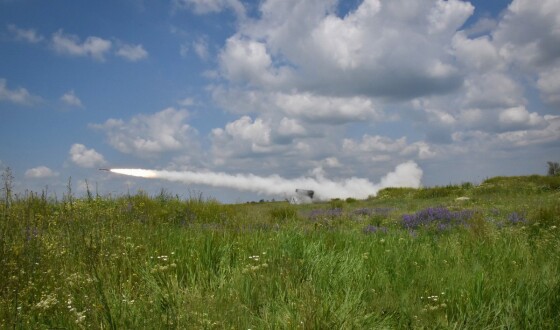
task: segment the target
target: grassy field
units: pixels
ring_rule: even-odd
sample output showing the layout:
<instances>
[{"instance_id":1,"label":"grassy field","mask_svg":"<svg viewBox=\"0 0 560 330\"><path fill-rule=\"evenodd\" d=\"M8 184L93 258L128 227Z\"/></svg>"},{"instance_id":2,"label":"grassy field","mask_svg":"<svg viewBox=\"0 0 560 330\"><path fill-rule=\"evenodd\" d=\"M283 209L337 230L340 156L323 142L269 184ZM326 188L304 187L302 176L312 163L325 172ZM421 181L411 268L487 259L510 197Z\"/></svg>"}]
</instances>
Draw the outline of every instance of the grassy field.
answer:
<instances>
[{"instance_id":1,"label":"grassy field","mask_svg":"<svg viewBox=\"0 0 560 330\"><path fill-rule=\"evenodd\" d=\"M31 193L16 197L5 192L0 209L0 329L165 329L408 329L559 329L560 322L560 177L493 177L476 186L469 184L419 189L390 188L380 191L377 197L362 201L350 199L295 206L282 202L233 205L223 205L210 199L194 198L185 201L163 193L158 196L137 195L112 198L90 195L77 199L69 192L60 200L51 200L44 195Z\"/></svg>"}]
</instances>

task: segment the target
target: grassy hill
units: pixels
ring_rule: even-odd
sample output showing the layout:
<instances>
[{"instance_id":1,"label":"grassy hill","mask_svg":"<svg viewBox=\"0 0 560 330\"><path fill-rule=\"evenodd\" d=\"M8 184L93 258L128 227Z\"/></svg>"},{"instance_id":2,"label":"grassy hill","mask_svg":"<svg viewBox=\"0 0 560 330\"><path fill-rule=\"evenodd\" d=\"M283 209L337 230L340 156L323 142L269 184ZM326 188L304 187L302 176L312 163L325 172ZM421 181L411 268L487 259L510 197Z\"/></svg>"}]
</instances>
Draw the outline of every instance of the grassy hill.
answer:
<instances>
[{"instance_id":1,"label":"grassy hill","mask_svg":"<svg viewBox=\"0 0 560 330\"><path fill-rule=\"evenodd\" d=\"M196 198L184 201L167 195L149 196L142 194L112 198L93 196L76 198L69 193L61 200L50 200L44 195L31 193L15 198L4 198L0 211L0 328L141 328L214 329L448 328L458 329L520 328L557 329L560 322L560 176L493 177L479 185L465 184L418 189L388 188L368 200L342 200L294 206L283 202L234 205L223 205L211 199Z\"/></svg>"}]
</instances>

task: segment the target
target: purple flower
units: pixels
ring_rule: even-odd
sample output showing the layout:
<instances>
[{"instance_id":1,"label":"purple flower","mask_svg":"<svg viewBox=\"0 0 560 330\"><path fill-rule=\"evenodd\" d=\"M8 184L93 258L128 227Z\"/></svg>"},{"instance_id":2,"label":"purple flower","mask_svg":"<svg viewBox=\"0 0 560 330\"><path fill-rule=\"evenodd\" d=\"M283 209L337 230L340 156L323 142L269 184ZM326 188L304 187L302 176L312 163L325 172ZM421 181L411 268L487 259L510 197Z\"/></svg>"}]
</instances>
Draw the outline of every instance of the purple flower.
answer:
<instances>
[{"instance_id":1,"label":"purple flower","mask_svg":"<svg viewBox=\"0 0 560 330\"><path fill-rule=\"evenodd\" d=\"M389 230L385 227L378 227L373 225L369 225L363 228L363 232L366 234L387 233L388 231Z\"/></svg>"},{"instance_id":2,"label":"purple flower","mask_svg":"<svg viewBox=\"0 0 560 330\"><path fill-rule=\"evenodd\" d=\"M434 208L429 208L419 211L414 214L406 214L402 216L402 224L404 228L411 229L415 229L423 227L437 226L437 229L444 230L452 226L464 224L473 216L474 212L470 210L455 211L451 211L443 207L438 207Z\"/></svg>"},{"instance_id":3,"label":"purple flower","mask_svg":"<svg viewBox=\"0 0 560 330\"><path fill-rule=\"evenodd\" d=\"M361 208L353 211L353 214L357 215L368 216L373 214L373 210L369 208Z\"/></svg>"},{"instance_id":4,"label":"purple flower","mask_svg":"<svg viewBox=\"0 0 560 330\"><path fill-rule=\"evenodd\" d=\"M507 219L509 223L514 225L517 224L521 223L523 224L527 223L527 219L526 219L524 214L521 214L517 212L512 212L514 213L509 214Z\"/></svg>"}]
</instances>

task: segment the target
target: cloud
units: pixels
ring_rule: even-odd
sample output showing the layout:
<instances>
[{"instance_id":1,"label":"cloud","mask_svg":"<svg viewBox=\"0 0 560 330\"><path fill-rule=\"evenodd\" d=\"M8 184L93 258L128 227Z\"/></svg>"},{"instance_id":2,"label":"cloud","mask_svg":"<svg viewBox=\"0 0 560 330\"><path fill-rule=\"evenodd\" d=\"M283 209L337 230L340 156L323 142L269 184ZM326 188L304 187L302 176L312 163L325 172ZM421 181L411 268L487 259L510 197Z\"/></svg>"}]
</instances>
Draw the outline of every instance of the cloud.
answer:
<instances>
[{"instance_id":1,"label":"cloud","mask_svg":"<svg viewBox=\"0 0 560 330\"><path fill-rule=\"evenodd\" d=\"M341 124L351 122L359 122L371 120L379 120L385 117L382 111L376 107L372 98L359 96L349 97L323 96L308 92L279 92L255 90L226 89L217 87L213 89L213 97L215 101L227 110L236 113L245 113L249 111L257 113L280 113L291 118L295 118L312 123L320 123Z\"/></svg>"},{"instance_id":2,"label":"cloud","mask_svg":"<svg viewBox=\"0 0 560 330\"><path fill-rule=\"evenodd\" d=\"M308 135L308 134L302 124L298 120L285 117L281 119L281 120L277 129L277 134L282 138L291 138L300 136L304 136Z\"/></svg>"},{"instance_id":3,"label":"cloud","mask_svg":"<svg viewBox=\"0 0 560 330\"><path fill-rule=\"evenodd\" d=\"M539 129L523 129L501 133L494 137L492 142L493 142L502 147L511 146L515 146L519 147L526 146L532 146L542 144L557 143L560 139L560 116L545 116L538 121L544 120L543 128ZM531 112L530 116L534 114Z\"/></svg>"},{"instance_id":4,"label":"cloud","mask_svg":"<svg viewBox=\"0 0 560 330\"><path fill-rule=\"evenodd\" d=\"M498 20L488 17L482 17L474 24L466 29L465 31L469 36L474 37L479 35L483 35L491 32L496 28L498 24Z\"/></svg>"},{"instance_id":5,"label":"cloud","mask_svg":"<svg viewBox=\"0 0 560 330\"><path fill-rule=\"evenodd\" d=\"M184 107L187 107L195 105L196 103L195 99L191 97L187 97L183 99L182 99L177 102L178 104Z\"/></svg>"},{"instance_id":6,"label":"cloud","mask_svg":"<svg viewBox=\"0 0 560 330\"><path fill-rule=\"evenodd\" d=\"M540 90L543 101L558 108L560 102L557 96L560 91L560 82L556 77L560 70L560 20L560 2L552 0L541 0L537 6L533 1L523 0L514 0L510 5L496 28L492 33L494 43L499 50L500 55L506 59L510 65L520 68L525 76L531 80L535 74L537 78L536 86Z\"/></svg>"},{"instance_id":7,"label":"cloud","mask_svg":"<svg viewBox=\"0 0 560 330\"><path fill-rule=\"evenodd\" d=\"M515 107L504 110L500 113L499 118L500 123L504 125L511 125L515 127L522 127L533 126L538 125L544 122L544 119L535 112L529 113L524 107L520 106L519 107Z\"/></svg>"},{"instance_id":8,"label":"cloud","mask_svg":"<svg viewBox=\"0 0 560 330\"><path fill-rule=\"evenodd\" d=\"M83 108L83 105L81 101L75 94L74 90L70 90L60 97L60 100L65 104L72 107L76 107Z\"/></svg>"},{"instance_id":9,"label":"cloud","mask_svg":"<svg viewBox=\"0 0 560 330\"><path fill-rule=\"evenodd\" d=\"M227 40L225 48L219 56L223 74L230 80L234 82L245 83L255 86L280 86L289 81L290 70L283 67L279 68L273 65L272 57L268 52L266 44L255 40L251 40L240 36L234 36Z\"/></svg>"},{"instance_id":10,"label":"cloud","mask_svg":"<svg viewBox=\"0 0 560 330\"><path fill-rule=\"evenodd\" d=\"M238 17L245 17L245 8L243 4L238 0L173 0L172 3L175 10L188 10L192 9L195 13L199 14L218 13L227 10L233 10Z\"/></svg>"},{"instance_id":11,"label":"cloud","mask_svg":"<svg viewBox=\"0 0 560 330\"><path fill-rule=\"evenodd\" d=\"M28 178L44 178L55 177L59 175L59 173L54 171L49 168L45 166L41 166L30 169L28 169L25 173L25 177Z\"/></svg>"},{"instance_id":12,"label":"cloud","mask_svg":"<svg viewBox=\"0 0 560 330\"><path fill-rule=\"evenodd\" d=\"M287 164L286 155L303 167L335 154L342 164L354 164L346 171L363 170L368 162L392 162L405 159L442 160L469 150L473 151L487 140L489 150L506 148L507 143L532 145L546 144L555 138L555 118L547 117L531 88L538 88L543 101L554 106L558 105L560 55L556 54L556 33L560 19L560 7L553 1L544 0L542 8L526 0L514 0L504 14L493 18L484 17L471 26L463 26L475 9L467 1L442 1L364 0L344 16L337 12L338 1L265 0L260 3L259 14L253 19L240 22L237 31L227 39L218 55L219 82L209 87L214 101L225 110L239 115L245 128L259 129L260 138L248 139L230 134L223 128L215 130L224 139L213 139L217 153L223 151L223 164L234 158L237 151L242 156L266 157L271 163ZM287 129L289 120L295 120L300 127L299 134L282 141L279 137L281 119ZM398 138L384 136L376 130L385 131L386 121L394 121L396 129L413 128L413 132L401 132ZM360 139L347 138L355 127L368 132ZM320 132L322 144L315 142L316 132ZM518 46L523 51L514 53Z\"/></svg>"},{"instance_id":13,"label":"cloud","mask_svg":"<svg viewBox=\"0 0 560 330\"><path fill-rule=\"evenodd\" d=\"M179 110L171 107L151 115L140 114L133 117L127 122L120 119L109 119L103 124L98 124L90 125L94 128L105 132L111 146L123 153L136 155L142 157L150 157L160 153L190 149L196 148L198 131L186 123L189 113L185 110Z\"/></svg>"},{"instance_id":14,"label":"cloud","mask_svg":"<svg viewBox=\"0 0 560 330\"><path fill-rule=\"evenodd\" d=\"M454 35L452 42L453 52L459 61L471 70L482 71L482 72L490 70L495 71L501 69L505 69L506 64L503 57L500 55L499 50L488 35L484 35L473 39L469 38L465 32L461 31Z\"/></svg>"},{"instance_id":15,"label":"cloud","mask_svg":"<svg viewBox=\"0 0 560 330\"><path fill-rule=\"evenodd\" d=\"M442 169L445 163L485 152L496 159L525 147L544 148L559 141L557 117L548 115L560 102L559 60L556 52L557 6L554 2L542 0L543 9L525 0L513 0L509 9L494 17L483 17L469 25L464 25L474 13L474 7L468 1L450 0L411 1L401 0L359 0L349 12L340 13L341 0L263 0L253 6L256 11L247 13L241 1L213 0L174 0L175 10L189 10L197 14L236 12L239 19L231 26L235 29L219 47L215 61L208 61L207 65L216 65L204 73L212 82L207 88L215 104L236 117L217 124L202 140L189 122L188 111L173 108L129 118L115 118L92 126L104 133L110 145L121 152L141 157L172 157L174 167L190 166L193 158L186 151L201 143L208 147L195 152L207 169L259 173L264 176L272 172L287 177L309 173L310 169L337 177L364 176L359 173L377 174L410 159ZM181 56L192 55L205 60L214 52L213 36L195 37L182 35ZM191 107L195 101L189 98L177 102L177 107ZM111 49L103 54L118 54L121 49L117 40ZM414 166L408 165L403 170L417 176ZM76 39L75 45L81 46L86 43Z\"/></svg>"},{"instance_id":16,"label":"cloud","mask_svg":"<svg viewBox=\"0 0 560 330\"><path fill-rule=\"evenodd\" d=\"M501 73L488 72L470 76L465 82L465 91L464 106L468 108L476 107L477 108L499 108L512 107L524 103L523 90L520 84L507 74Z\"/></svg>"},{"instance_id":17,"label":"cloud","mask_svg":"<svg viewBox=\"0 0 560 330\"><path fill-rule=\"evenodd\" d=\"M541 91L542 97L546 103L556 106L557 109L560 109L560 65L552 69L544 71L540 73L538 78L537 85L540 91Z\"/></svg>"},{"instance_id":18,"label":"cloud","mask_svg":"<svg viewBox=\"0 0 560 330\"><path fill-rule=\"evenodd\" d=\"M61 29L51 35L50 47L56 52L63 55L89 57L97 61L104 62L111 50L115 48L114 54L132 62L136 62L147 58L149 54L141 44L136 45L124 43L116 38L116 47L112 41L95 36L89 36L83 42L77 35L67 34ZM22 29L13 24L8 24L8 31L17 39L36 44L46 39L34 29Z\"/></svg>"},{"instance_id":19,"label":"cloud","mask_svg":"<svg viewBox=\"0 0 560 330\"><path fill-rule=\"evenodd\" d=\"M189 45L185 44L181 44L180 47L179 51L180 55L182 58L186 58L189 52Z\"/></svg>"},{"instance_id":20,"label":"cloud","mask_svg":"<svg viewBox=\"0 0 560 330\"><path fill-rule=\"evenodd\" d=\"M500 53L511 62L526 68L541 68L552 65L557 65L560 57L560 35L558 32L560 29L560 3L555 0L542 0L538 2L538 6L533 0L514 0L509 6L504 16L500 21L496 29L492 34L493 38L500 49Z\"/></svg>"},{"instance_id":21,"label":"cloud","mask_svg":"<svg viewBox=\"0 0 560 330\"><path fill-rule=\"evenodd\" d=\"M93 149L88 149L82 144L73 144L71 147L69 152L71 161L78 166L88 168L92 168L105 165L107 163L102 155Z\"/></svg>"},{"instance_id":22,"label":"cloud","mask_svg":"<svg viewBox=\"0 0 560 330\"><path fill-rule=\"evenodd\" d=\"M454 65L453 60L445 50L454 33L475 10L469 3L455 0L447 1L424 1L411 5L407 2L367 0L362 2L356 10L343 17L336 16L334 1L269 1L262 2L260 19L246 23L237 33L228 39L219 59L224 76L234 83L245 83L263 88L294 89L320 94L360 96L378 96L409 99L416 96L445 93L460 87L462 78Z\"/></svg>"},{"instance_id":23,"label":"cloud","mask_svg":"<svg viewBox=\"0 0 560 330\"><path fill-rule=\"evenodd\" d=\"M22 40L29 43L33 43L34 44L39 43L44 40L44 37L37 33L37 31L33 29L24 29L20 28L13 24L9 24L8 27L8 31L18 40Z\"/></svg>"},{"instance_id":24,"label":"cloud","mask_svg":"<svg viewBox=\"0 0 560 330\"><path fill-rule=\"evenodd\" d=\"M193 43L193 48L198 57L203 60L207 60L209 56L208 43L206 39L202 38L194 42Z\"/></svg>"},{"instance_id":25,"label":"cloud","mask_svg":"<svg viewBox=\"0 0 560 330\"><path fill-rule=\"evenodd\" d=\"M557 141L560 141L560 116L552 116L550 115L540 116L533 113L529 113L523 108L514 108L501 114L502 125L508 125L507 129L497 133L478 130L474 130L458 131L453 134L453 139L456 145L455 150L460 150L464 153L495 153L523 147L552 146L557 145ZM522 120L528 120L523 123Z\"/></svg>"},{"instance_id":26,"label":"cloud","mask_svg":"<svg viewBox=\"0 0 560 330\"><path fill-rule=\"evenodd\" d=\"M273 116L251 118L250 116L243 116L229 123L222 128L214 128L209 136L212 148L209 157L211 163L218 166L227 165L228 169L237 168L241 169L255 166L264 167L271 171L278 169L286 170L289 166L289 172L302 170L303 163L312 164L308 161L313 159L331 146L331 142L318 138L321 134L318 129L310 128L304 123L293 118ZM336 129L330 132L333 137L339 133Z\"/></svg>"},{"instance_id":27,"label":"cloud","mask_svg":"<svg viewBox=\"0 0 560 330\"><path fill-rule=\"evenodd\" d=\"M147 58L148 56L148 52L144 49L142 45L129 45L125 44L120 46L116 53L116 55L117 55L129 61L134 62L142 60Z\"/></svg>"},{"instance_id":28,"label":"cloud","mask_svg":"<svg viewBox=\"0 0 560 330\"><path fill-rule=\"evenodd\" d=\"M105 57L112 47L112 43L111 41L94 36L87 37L85 41L81 42L78 36L66 34L61 30L60 30L53 34L51 42L53 49L58 53L73 56L88 56L98 61L105 62Z\"/></svg>"},{"instance_id":29,"label":"cloud","mask_svg":"<svg viewBox=\"0 0 560 330\"><path fill-rule=\"evenodd\" d=\"M236 120L227 124L224 129L220 128L213 129L211 133L211 138L213 142L213 152L216 158L235 157L243 157L249 154L256 154L269 153L275 150L272 141L272 130L269 124L260 118L253 120L248 116L244 116Z\"/></svg>"},{"instance_id":30,"label":"cloud","mask_svg":"<svg viewBox=\"0 0 560 330\"><path fill-rule=\"evenodd\" d=\"M362 121L366 120L377 119L381 117L381 112L375 108L371 99L364 97L329 97L316 95L309 93L295 93L291 94L277 93L272 96L272 104L288 115L298 117L308 121L319 122L333 122L340 123L352 121Z\"/></svg>"},{"instance_id":31,"label":"cloud","mask_svg":"<svg viewBox=\"0 0 560 330\"><path fill-rule=\"evenodd\" d=\"M406 136L396 139L377 135L373 136L365 134L360 141L349 139L344 139L342 143L342 151L348 156L374 161L385 161L396 158L409 157L414 157L420 159L428 159L434 157L437 153L429 144L423 141L419 141L408 144Z\"/></svg>"},{"instance_id":32,"label":"cloud","mask_svg":"<svg viewBox=\"0 0 560 330\"><path fill-rule=\"evenodd\" d=\"M27 89L23 88L19 88L14 90L7 87L7 83L6 79L0 78L0 101L5 101L13 103L20 105L25 105L27 106L32 105L40 101L40 97L30 94Z\"/></svg>"}]
</instances>

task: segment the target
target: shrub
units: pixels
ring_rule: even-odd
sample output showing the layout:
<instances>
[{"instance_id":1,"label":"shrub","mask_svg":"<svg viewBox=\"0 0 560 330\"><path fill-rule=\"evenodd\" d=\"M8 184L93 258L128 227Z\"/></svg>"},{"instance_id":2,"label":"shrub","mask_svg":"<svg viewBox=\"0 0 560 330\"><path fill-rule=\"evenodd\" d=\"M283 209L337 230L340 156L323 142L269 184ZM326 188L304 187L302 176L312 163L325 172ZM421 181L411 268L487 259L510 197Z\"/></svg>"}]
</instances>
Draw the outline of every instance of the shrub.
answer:
<instances>
[{"instance_id":1,"label":"shrub","mask_svg":"<svg viewBox=\"0 0 560 330\"><path fill-rule=\"evenodd\" d=\"M548 175L551 176L560 176L560 164L557 162L553 162L549 161L548 163L547 161L548 167Z\"/></svg>"},{"instance_id":2,"label":"shrub","mask_svg":"<svg viewBox=\"0 0 560 330\"><path fill-rule=\"evenodd\" d=\"M337 198L330 201L330 208L333 209L342 209L344 206L344 201Z\"/></svg>"},{"instance_id":3,"label":"shrub","mask_svg":"<svg viewBox=\"0 0 560 330\"><path fill-rule=\"evenodd\" d=\"M413 188L385 188L378 191L377 196L378 199L405 199L412 198L414 195L417 189Z\"/></svg>"},{"instance_id":4,"label":"shrub","mask_svg":"<svg viewBox=\"0 0 560 330\"><path fill-rule=\"evenodd\" d=\"M437 186L435 187L418 189L414 195L414 197L422 199L439 198L453 196L457 197L463 194L463 190L461 186L451 185L446 186L441 187Z\"/></svg>"}]
</instances>

